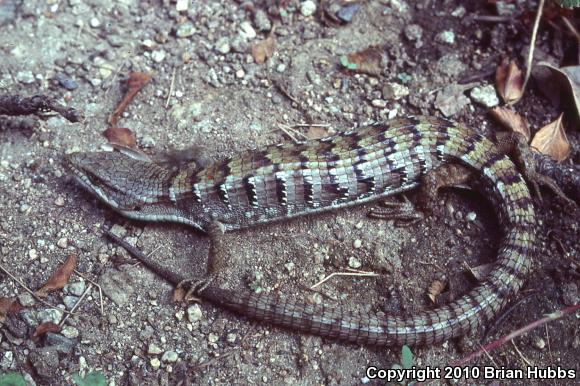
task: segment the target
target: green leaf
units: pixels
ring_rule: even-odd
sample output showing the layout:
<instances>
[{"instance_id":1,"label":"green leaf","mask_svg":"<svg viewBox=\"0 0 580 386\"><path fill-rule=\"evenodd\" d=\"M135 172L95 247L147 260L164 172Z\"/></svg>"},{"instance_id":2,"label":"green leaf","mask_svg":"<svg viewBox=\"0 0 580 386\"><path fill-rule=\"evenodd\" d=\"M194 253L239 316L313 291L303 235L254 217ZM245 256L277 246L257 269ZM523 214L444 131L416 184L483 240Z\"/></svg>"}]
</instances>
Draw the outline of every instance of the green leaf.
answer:
<instances>
[{"instance_id":1,"label":"green leaf","mask_svg":"<svg viewBox=\"0 0 580 386\"><path fill-rule=\"evenodd\" d=\"M559 0L561 7L567 8L571 8L580 7L580 0Z\"/></svg>"},{"instance_id":2,"label":"green leaf","mask_svg":"<svg viewBox=\"0 0 580 386\"><path fill-rule=\"evenodd\" d=\"M78 374L73 374L72 377L77 386L107 386L107 380L101 372L92 372L88 374L83 378Z\"/></svg>"},{"instance_id":3,"label":"green leaf","mask_svg":"<svg viewBox=\"0 0 580 386\"><path fill-rule=\"evenodd\" d=\"M10 373L0 374L0 385L5 386L26 386L26 383L24 378L21 374L14 372Z\"/></svg>"},{"instance_id":4,"label":"green leaf","mask_svg":"<svg viewBox=\"0 0 580 386\"><path fill-rule=\"evenodd\" d=\"M411 369L413 365L413 355L410 348L406 345L405 344L402 348L402 350L401 361L404 369Z\"/></svg>"}]
</instances>

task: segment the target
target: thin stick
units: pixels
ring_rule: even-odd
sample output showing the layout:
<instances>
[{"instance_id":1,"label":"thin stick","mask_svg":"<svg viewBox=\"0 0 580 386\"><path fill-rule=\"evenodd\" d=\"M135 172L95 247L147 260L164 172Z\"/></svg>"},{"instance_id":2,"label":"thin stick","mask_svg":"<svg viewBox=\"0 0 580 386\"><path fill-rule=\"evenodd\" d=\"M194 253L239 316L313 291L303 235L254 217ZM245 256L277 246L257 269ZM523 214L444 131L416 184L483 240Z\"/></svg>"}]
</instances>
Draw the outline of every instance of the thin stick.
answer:
<instances>
[{"instance_id":1,"label":"thin stick","mask_svg":"<svg viewBox=\"0 0 580 386\"><path fill-rule=\"evenodd\" d=\"M166 110L169 106L170 100L173 93L175 80L176 76L176 67L174 67L172 72L172 76L171 80L170 87L167 98L165 106Z\"/></svg>"},{"instance_id":2,"label":"thin stick","mask_svg":"<svg viewBox=\"0 0 580 386\"><path fill-rule=\"evenodd\" d=\"M291 127L295 128L296 127L331 127L331 125L329 124L324 124L322 123L318 124L314 123L310 124L306 123L301 123L297 124L293 124Z\"/></svg>"},{"instance_id":3,"label":"thin stick","mask_svg":"<svg viewBox=\"0 0 580 386\"><path fill-rule=\"evenodd\" d=\"M380 275L378 274L373 272L361 271L356 271L354 272L336 272L326 276L322 280L310 287L311 290L313 290L317 287L323 284L327 281L334 277L341 276L347 276L368 277L376 277Z\"/></svg>"},{"instance_id":4,"label":"thin stick","mask_svg":"<svg viewBox=\"0 0 580 386\"><path fill-rule=\"evenodd\" d=\"M82 295L75 304L71 310L71 312L74 312L78 307L90 291L92 288L92 283L89 283L89 286L87 287ZM61 321L59 324L59 327L62 327L70 315L71 314L67 314Z\"/></svg>"},{"instance_id":5,"label":"thin stick","mask_svg":"<svg viewBox=\"0 0 580 386\"><path fill-rule=\"evenodd\" d=\"M104 315L104 305L102 293L102 289L100 285L80 272L76 270L74 270L74 272L85 280L94 285L98 289L99 293L100 305L100 309L101 315Z\"/></svg>"},{"instance_id":6,"label":"thin stick","mask_svg":"<svg viewBox=\"0 0 580 386\"><path fill-rule=\"evenodd\" d=\"M565 25L569 30L575 37L578 42L580 42L580 34L578 31L574 26L569 20L569 19L564 16L561 16L562 19Z\"/></svg>"},{"instance_id":7,"label":"thin stick","mask_svg":"<svg viewBox=\"0 0 580 386\"><path fill-rule=\"evenodd\" d=\"M535 43L537 38L537 34L545 1L546 0L539 0L538 8L533 28L527 60L527 66L524 81L522 88L522 95L525 90L527 84L529 80L531 73L533 61L533 57L535 48Z\"/></svg>"},{"instance_id":8,"label":"thin stick","mask_svg":"<svg viewBox=\"0 0 580 386\"><path fill-rule=\"evenodd\" d=\"M453 366L463 366L470 362L474 359L482 355L484 351L490 351L497 348L510 341L538 327L551 321L557 320L569 314L571 314L580 310L580 303L554 312L546 315L546 316L508 334L486 345L479 350L472 353L466 357L452 363Z\"/></svg>"},{"instance_id":9,"label":"thin stick","mask_svg":"<svg viewBox=\"0 0 580 386\"><path fill-rule=\"evenodd\" d=\"M513 347L520 357L527 365L531 367L533 366L531 362L523 355L513 340L512 339L511 343Z\"/></svg>"},{"instance_id":10,"label":"thin stick","mask_svg":"<svg viewBox=\"0 0 580 386\"><path fill-rule=\"evenodd\" d=\"M73 314L74 316L74 313L62 309L52 305L36 295L36 293L29 288L19 279L12 274L0 263L0 269L4 272L11 278L15 281L24 289L28 292L38 301L46 306L60 311L66 314Z\"/></svg>"}]
</instances>

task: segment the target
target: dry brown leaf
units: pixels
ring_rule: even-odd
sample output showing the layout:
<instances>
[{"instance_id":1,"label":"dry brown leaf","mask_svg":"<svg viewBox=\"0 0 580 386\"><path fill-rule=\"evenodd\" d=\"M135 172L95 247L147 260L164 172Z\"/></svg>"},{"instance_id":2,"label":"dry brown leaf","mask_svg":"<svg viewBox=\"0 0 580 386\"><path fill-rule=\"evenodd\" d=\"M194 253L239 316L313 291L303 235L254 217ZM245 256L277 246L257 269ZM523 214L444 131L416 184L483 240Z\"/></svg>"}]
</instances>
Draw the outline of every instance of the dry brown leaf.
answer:
<instances>
[{"instance_id":1,"label":"dry brown leaf","mask_svg":"<svg viewBox=\"0 0 580 386\"><path fill-rule=\"evenodd\" d=\"M33 334L33 338L37 339L41 337L48 332L52 332L56 333L60 331L60 327L59 326L55 324L50 322L46 322L41 324L37 326Z\"/></svg>"},{"instance_id":2,"label":"dry brown leaf","mask_svg":"<svg viewBox=\"0 0 580 386\"><path fill-rule=\"evenodd\" d=\"M107 139L110 143L126 147L132 148L136 148L136 136L131 130L127 128L113 127L109 127L102 133Z\"/></svg>"},{"instance_id":3,"label":"dry brown leaf","mask_svg":"<svg viewBox=\"0 0 580 386\"><path fill-rule=\"evenodd\" d=\"M34 293L39 297L44 298L51 292L55 290L62 289L68 282L72 273L76 267L78 259L76 254L70 254L64 264L59 267L53 274L47 282L39 289Z\"/></svg>"},{"instance_id":4,"label":"dry brown leaf","mask_svg":"<svg viewBox=\"0 0 580 386\"><path fill-rule=\"evenodd\" d=\"M446 286L445 283L439 280L434 280L429 287L428 292L428 296L433 303L436 303L439 296L442 293Z\"/></svg>"},{"instance_id":5,"label":"dry brown leaf","mask_svg":"<svg viewBox=\"0 0 580 386\"><path fill-rule=\"evenodd\" d=\"M124 111L134 98L139 91L151 80L152 76L149 74L137 72L130 73L126 83L127 87L127 90L123 98L111 115L108 120L109 126L113 127L117 126L117 122L119 117Z\"/></svg>"},{"instance_id":6,"label":"dry brown leaf","mask_svg":"<svg viewBox=\"0 0 580 386\"><path fill-rule=\"evenodd\" d=\"M379 76L386 61L384 47L375 45L377 46L371 46L363 50L349 54L340 58L342 66L357 73L364 73L375 76Z\"/></svg>"},{"instance_id":7,"label":"dry brown leaf","mask_svg":"<svg viewBox=\"0 0 580 386\"><path fill-rule=\"evenodd\" d=\"M560 94L564 94L565 97L564 102L573 102L576 112L576 119L580 119L580 65L557 68L546 62L541 62L537 64L536 68L546 68L550 70L552 75L548 77L540 76L540 90L546 94L551 99L555 106L560 106ZM566 89L566 92L561 92Z\"/></svg>"},{"instance_id":8,"label":"dry brown leaf","mask_svg":"<svg viewBox=\"0 0 580 386\"><path fill-rule=\"evenodd\" d=\"M511 131L520 133L524 135L528 142L530 138L530 130L526 119L520 115L516 112L509 108L503 107L495 107L490 111L490 115L500 124L506 129Z\"/></svg>"},{"instance_id":9,"label":"dry brown leaf","mask_svg":"<svg viewBox=\"0 0 580 386\"><path fill-rule=\"evenodd\" d=\"M11 298L1 297L0 300L0 323L2 323L5 321L6 317L10 312L12 307L15 302L15 298Z\"/></svg>"},{"instance_id":10,"label":"dry brown leaf","mask_svg":"<svg viewBox=\"0 0 580 386\"><path fill-rule=\"evenodd\" d=\"M541 128L535 135L531 142L530 146L541 153L548 155L558 162L561 162L567 158L571 151L571 146L567 138L562 121L563 114L561 114L557 120Z\"/></svg>"},{"instance_id":11,"label":"dry brown leaf","mask_svg":"<svg viewBox=\"0 0 580 386\"><path fill-rule=\"evenodd\" d=\"M522 71L519 69L514 61L509 61L509 58L504 58L502 62L496 70L496 87L499 94L506 104L512 105L517 102L523 95L523 87L524 79Z\"/></svg>"},{"instance_id":12,"label":"dry brown leaf","mask_svg":"<svg viewBox=\"0 0 580 386\"><path fill-rule=\"evenodd\" d=\"M263 64L266 60L272 56L275 50L276 43L272 35L265 39L252 46L251 50L254 61L258 64Z\"/></svg>"}]
</instances>

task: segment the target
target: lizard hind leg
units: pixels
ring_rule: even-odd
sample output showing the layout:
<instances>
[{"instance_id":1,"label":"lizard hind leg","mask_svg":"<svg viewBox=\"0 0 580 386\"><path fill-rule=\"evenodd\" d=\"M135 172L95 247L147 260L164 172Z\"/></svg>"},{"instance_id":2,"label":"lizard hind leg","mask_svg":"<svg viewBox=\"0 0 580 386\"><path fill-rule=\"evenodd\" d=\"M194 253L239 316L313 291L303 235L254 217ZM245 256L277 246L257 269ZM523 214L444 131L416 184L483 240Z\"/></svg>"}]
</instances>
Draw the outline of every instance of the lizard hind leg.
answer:
<instances>
[{"instance_id":1,"label":"lizard hind leg","mask_svg":"<svg viewBox=\"0 0 580 386\"><path fill-rule=\"evenodd\" d=\"M455 186L466 183L473 178L474 174L470 168L466 166L458 164L444 164L430 171L421 177L417 195L418 199L415 207L403 194L404 201L384 201L381 206L377 206L371 209L368 214L370 218L389 219L395 220L395 226L409 226L414 224L431 215L437 211L436 201L439 189L444 187Z\"/></svg>"},{"instance_id":2,"label":"lizard hind leg","mask_svg":"<svg viewBox=\"0 0 580 386\"><path fill-rule=\"evenodd\" d=\"M207 275L205 278L196 280L194 279L185 281L179 285L187 284L188 289L186 296L194 296L202 292L211 284L215 282L221 282L227 272L228 260L226 257L227 246L224 237L225 229L224 224L214 219L209 225L207 231L210 238L210 245L207 264Z\"/></svg>"}]
</instances>

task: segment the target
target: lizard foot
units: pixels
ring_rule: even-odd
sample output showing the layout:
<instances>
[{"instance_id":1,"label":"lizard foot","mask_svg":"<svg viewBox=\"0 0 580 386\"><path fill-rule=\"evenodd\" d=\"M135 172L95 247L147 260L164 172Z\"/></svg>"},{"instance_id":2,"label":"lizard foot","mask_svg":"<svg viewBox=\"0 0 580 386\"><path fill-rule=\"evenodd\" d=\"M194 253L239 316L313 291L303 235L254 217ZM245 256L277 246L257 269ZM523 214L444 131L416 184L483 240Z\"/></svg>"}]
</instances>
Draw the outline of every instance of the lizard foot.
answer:
<instances>
[{"instance_id":1,"label":"lizard foot","mask_svg":"<svg viewBox=\"0 0 580 386\"><path fill-rule=\"evenodd\" d=\"M372 218L383 219L389 220L390 219L395 220L395 226L402 227L410 226L424 219L424 214L416 209L411 201L408 200L403 194L404 202L396 201L383 201L380 206L377 205L368 212L368 216Z\"/></svg>"}]
</instances>

